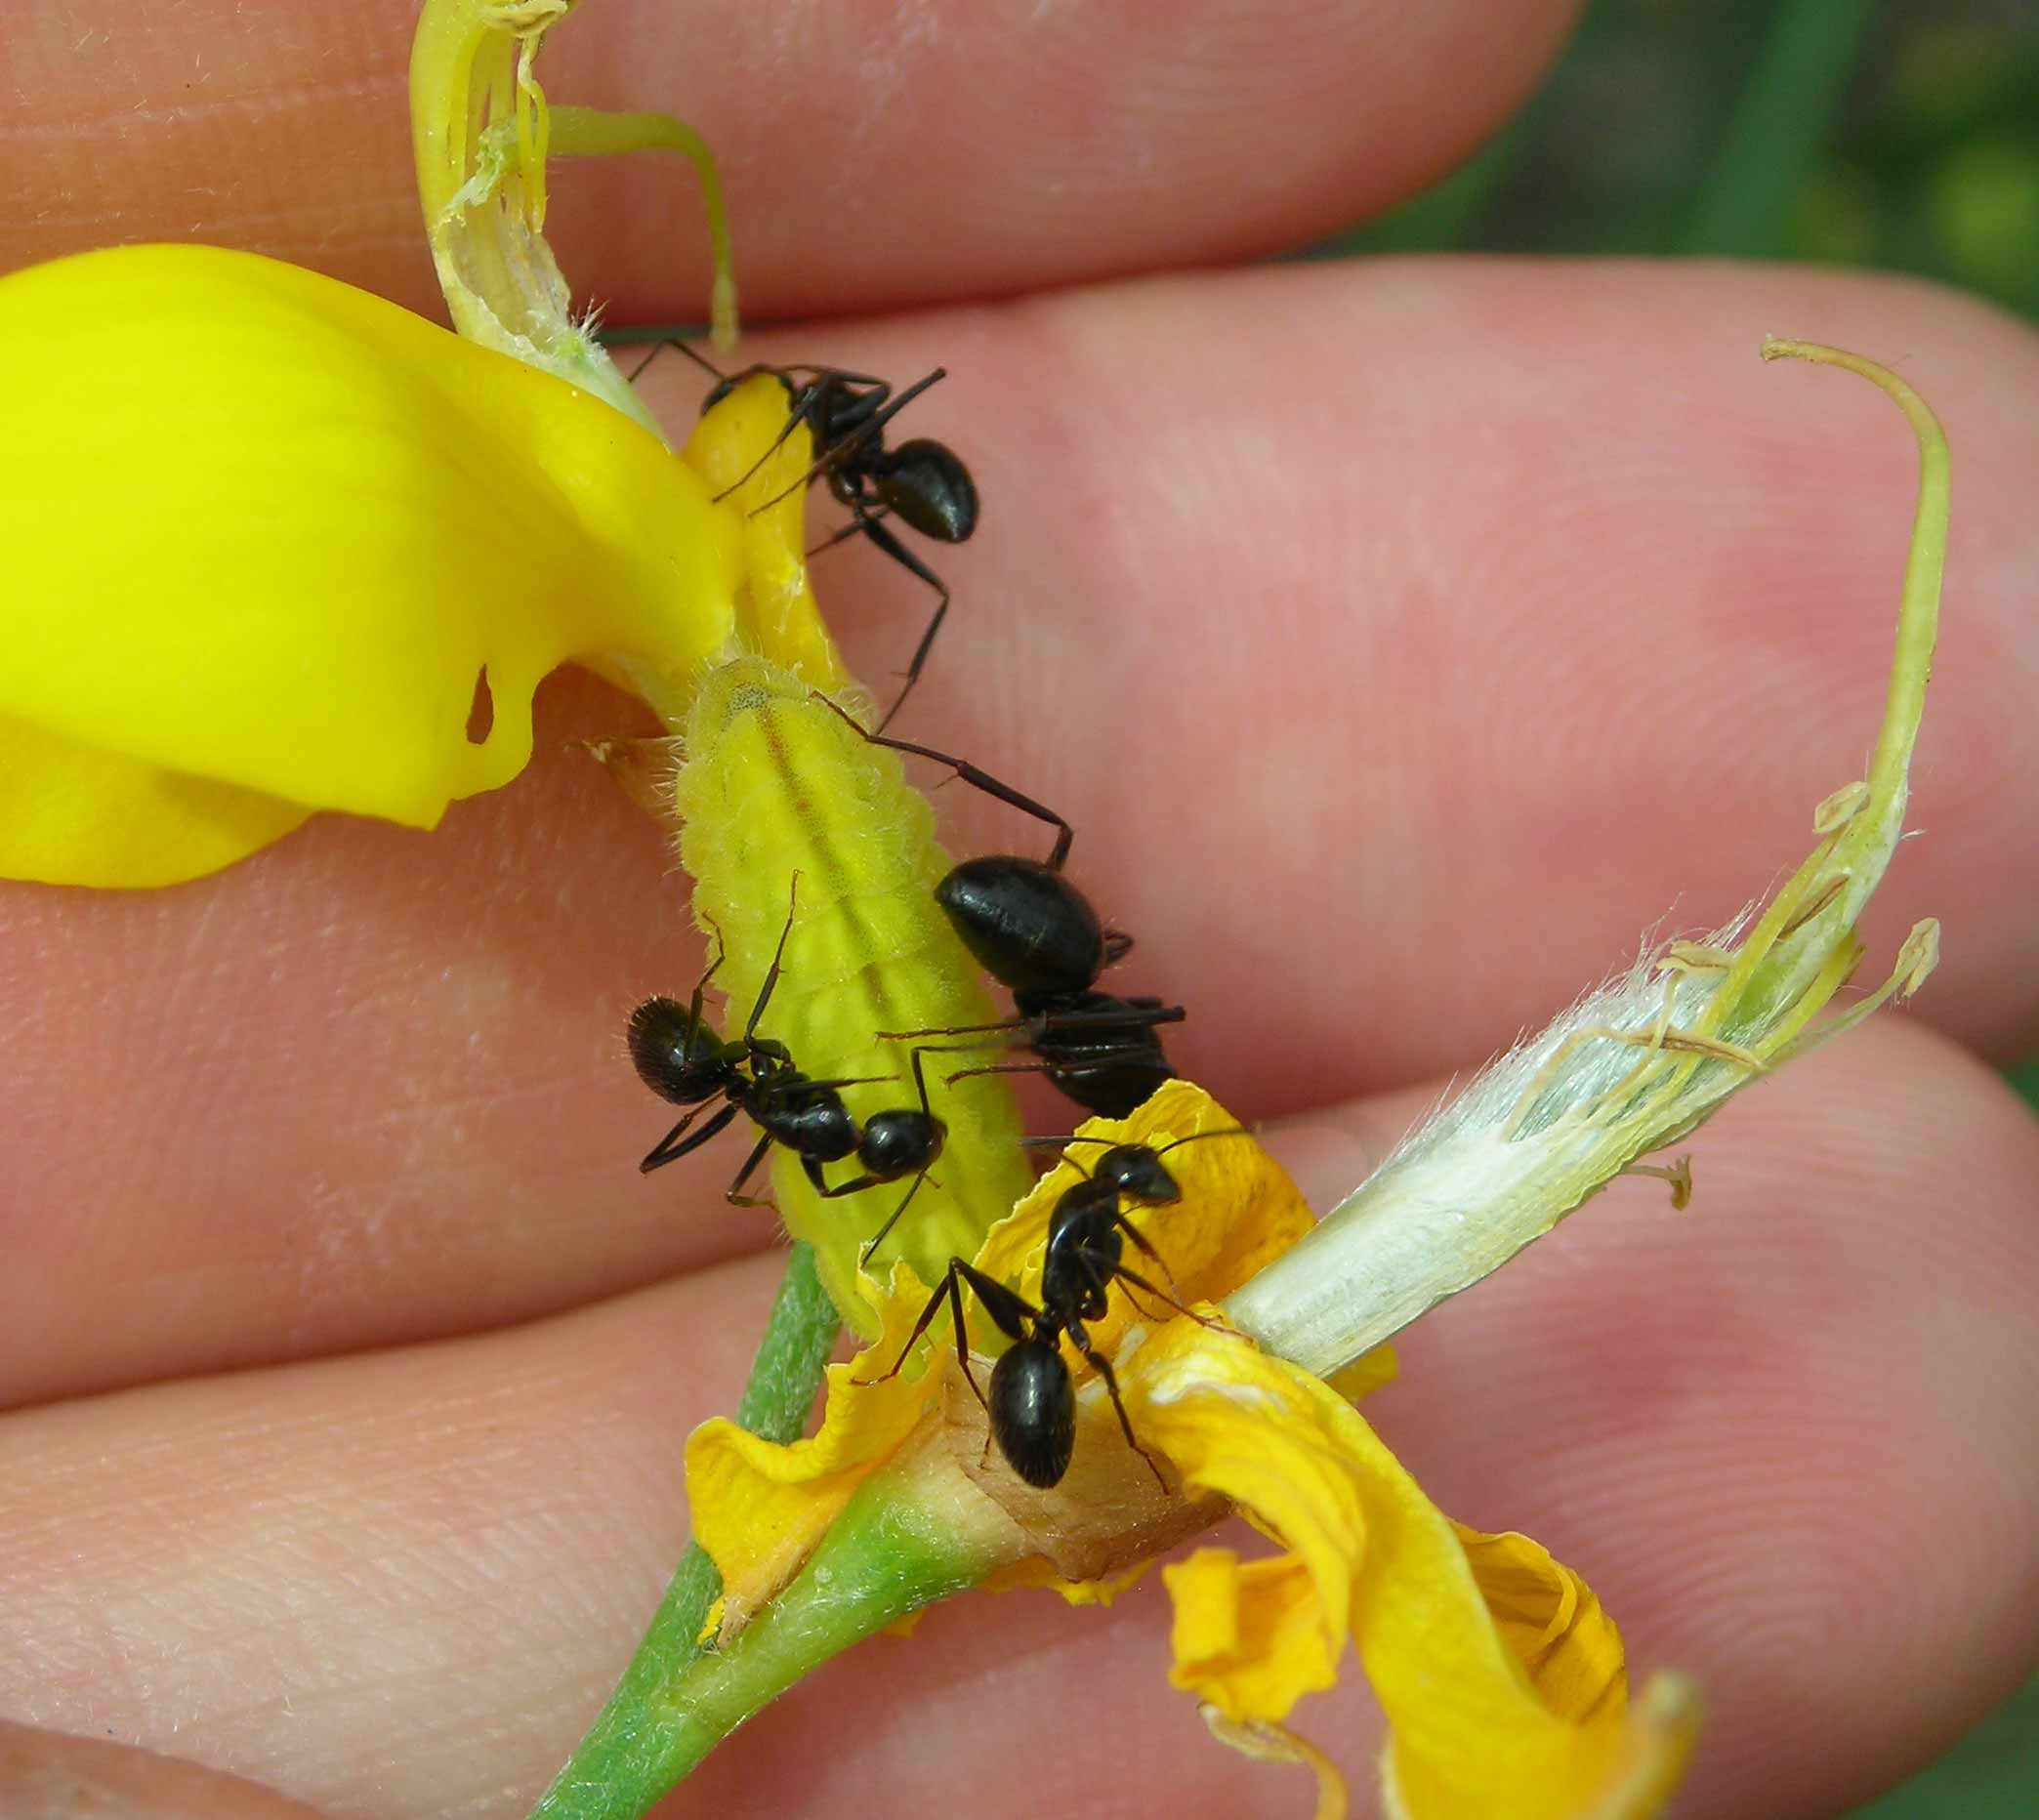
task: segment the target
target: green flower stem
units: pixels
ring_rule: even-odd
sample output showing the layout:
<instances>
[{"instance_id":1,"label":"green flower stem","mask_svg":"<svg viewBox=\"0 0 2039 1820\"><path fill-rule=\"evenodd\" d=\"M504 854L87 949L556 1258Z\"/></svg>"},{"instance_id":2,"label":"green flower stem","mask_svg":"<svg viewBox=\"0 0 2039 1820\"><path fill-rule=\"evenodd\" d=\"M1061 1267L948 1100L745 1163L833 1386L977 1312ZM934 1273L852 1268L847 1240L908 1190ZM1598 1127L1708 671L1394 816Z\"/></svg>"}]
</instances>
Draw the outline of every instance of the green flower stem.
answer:
<instances>
[{"instance_id":1,"label":"green flower stem","mask_svg":"<svg viewBox=\"0 0 2039 1820\"><path fill-rule=\"evenodd\" d=\"M636 1820L685 1777L736 1726L824 1662L902 1618L977 1584L1016 1556L1016 1525L954 1469L929 1471L927 1461L911 1451L860 1485L796 1578L725 1648L669 1649L654 1667L648 1643L586 1743L532 1815L537 1820ZM634 1695L628 1719L610 1718Z\"/></svg>"},{"instance_id":2,"label":"green flower stem","mask_svg":"<svg viewBox=\"0 0 2039 1820\"><path fill-rule=\"evenodd\" d=\"M1708 257L1783 258L1791 249L1793 222L1804 183L1819 161L1859 63L1861 48L1882 8L1873 0L1784 0L1774 7L1732 115L1679 243L1664 250Z\"/></svg>"},{"instance_id":3,"label":"green flower stem","mask_svg":"<svg viewBox=\"0 0 2039 1820\"><path fill-rule=\"evenodd\" d=\"M552 151L554 155L611 155L648 149L670 150L687 159L696 172L708 227L713 264L710 313L711 343L725 352L736 341L738 308L726 208L713 152L697 130L669 115L644 112L613 113L585 107L557 105L552 108Z\"/></svg>"},{"instance_id":4,"label":"green flower stem","mask_svg":"<svg viewBox=\"0 0 2039 1820\"><path fill-rule=\"evenodd\" d=\"M692 1665L710 1654L697 1640L722 1585L715 1564L697 1545L688 1544L642 1644L608 1702L532 1815L574 1819L640 1814L700 1756L673 1709L672 1689ZM820 1283L811 1246L795 1244L736 1413L736 1423L749 1431L783 1445L800 1438L840 1328L836 1312Z\"/></svg>"},{"instance_id":5,"label":"green flower stem","mask_svg":"<svg viewBox=\"0 0 2039 1820\"><path fill-rule=\"evenodd\" d=\"M622 1801L600 1811L606 1817L634 1816L698 1764L734 1727L835 1655L925 1607L973 1587L1010 1559L1014 1527L990 1501L967 1489L959 1499L930 1495L897 1465L865 1480L800 1573L725 1650L701 1654L667 1690L670 1748L662 1764L664 1779L634 1792L643 1805Z\"/></svg>"}]
</instances>

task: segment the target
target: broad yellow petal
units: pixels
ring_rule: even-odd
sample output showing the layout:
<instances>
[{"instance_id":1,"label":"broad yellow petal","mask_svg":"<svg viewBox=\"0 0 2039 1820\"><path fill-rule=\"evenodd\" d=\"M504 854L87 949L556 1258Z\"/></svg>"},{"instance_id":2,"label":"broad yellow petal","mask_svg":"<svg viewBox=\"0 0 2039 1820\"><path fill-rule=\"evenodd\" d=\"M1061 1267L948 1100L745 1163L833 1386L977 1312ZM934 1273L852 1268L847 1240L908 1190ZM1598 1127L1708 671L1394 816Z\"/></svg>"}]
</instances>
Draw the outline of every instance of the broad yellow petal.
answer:
<instances>
[{"instance_id":1,"label":"broad yellow petal","mask_svg":"<svg viewBox=\"0 0 2039 1820\"><path fill-rule=\"evenodd\" d=\"M239 787L182 774L10 718L0 716L0 875L40 882L99 887L163 886L222 867L292 832L312 811L309 807Z\"/></svg>"},{"instance_id":2,"label":"broad yellow petal","mask_svg":"<svg viewBox=\"0 0 2039 1820\"><path fill-rule=\"evenodd\" d=\"M627 678L668 714L684 708L691 675L730 641L745 533L733 507L712 505L700 477L635 424L564 383L462 341L381 299L279 263L202 247L138 247L81 256L0 279L0 390L10 430L0 467L11 574L1 617L0 716L53 740L46 772L69 743L287 806L226 817L175 853L142 813L125 818L142 862L118 880L120 807L186 787L137 783L129 766L103 767L114 784L69 868L54 865L47 826L18 854L5 844L16 818L0 815L0 871L146 884L212 869L314 807L337 807L430 827L451 800L506 782L529 755L531 690L560 661L579 657ZM486 736L469 736L479 689L487 696Z\"/></svg>"}]
</instances>

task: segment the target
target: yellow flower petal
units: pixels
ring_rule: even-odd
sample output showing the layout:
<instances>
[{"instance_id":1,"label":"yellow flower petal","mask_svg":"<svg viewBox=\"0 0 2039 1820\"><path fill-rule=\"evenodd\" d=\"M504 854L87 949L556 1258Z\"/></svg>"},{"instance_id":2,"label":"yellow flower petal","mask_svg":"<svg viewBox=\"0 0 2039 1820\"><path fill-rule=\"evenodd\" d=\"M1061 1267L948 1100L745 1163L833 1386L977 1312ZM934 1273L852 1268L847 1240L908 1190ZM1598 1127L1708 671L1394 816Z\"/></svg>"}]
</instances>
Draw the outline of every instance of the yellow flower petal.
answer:
<instances>
[{"instance_id":1,"label":"yellow flower petal","mask_svg":"<svg viewBox=\"0 0 2039 1820\"><path fill-rule=\"evenodd\" d=\"M1386 1771L1397 1811L1418 1820L1452 1820L1505 1813L1515 1820L1557 1820L1586 1812L1633 1769L1617 1634L1580 1584L1521 1539L1471 1537L1472 1551L1367 1426L1328 1386L1232 1337L1179 1320L1151 1337L1120 1370L1137 1430L1175 1464L1188 1486L1228 1494L1289 1546L1313 1593L1313 1613L1299 1597L1295 1571L1274 1565L1228 1572L1220 1560L1196 1565L1181 1580L1195 1601L1179 1634L1190 1645L1176 1677L1235 1718L1282 1720L1299 1695L1320 1684L1350 1630L1392 1729ZM1475 1556L1490 1577L1501 1612L1491 1612Z\"/></svg>"},{"instance_id":2,"label":"yellow flower petal","mask_svg":"<svg viewBox=\"0 0 2039 1820\"><path fill-rule=\"evenodd\" d=\"M1455 1524L1460 1542L1502 1637L1529 1675L1545 1704L1561 1717L1584 1722L1626 1700L1625 1651L1617 1629L1586 1583L1530 1538L1514 1532L1491 1535Z\"/></svg>"},{"instance_id":3,"label":"yellow flower petal","mask_svg":"<svg viewBox=\"0 0 2039 1820\"><path fill-rule=\"evenodd\" d=\"M813 439L804 424L779 440L787 420L788 393L777 378L760 374L732 391L694 430L681 457L700 475L713 497L728 493L730 506L742 515L745 589L740 629L746 645L798 677L809 686L834 695L850 683L809 583L806 556L806 498Z\"/></svg>"},{"instance_id":4,"label":"yellow flower petal","mask_svg":"<svg viewBox=\"0 0 2039 1820\"><path fill-rule=\"evenodd\" d=\"M292 832L312 812L309 807L226 784L187 776L6 717L0 717L0 875L37 882L101 887L163 886L222 867Z\"/></svg>"},{"instance_id":5,"label":"yellow flower petal","mask_svg":"<svg viewBox=\"0 0 2039 1820\"><path fill-rule=\"evenodd\" d=\"M1166 1263L1166 1273L1129 1243L1123 1260L1128 1267L1165 1291L1171 1273L1186 1302L1214 1301L1229 1293L1295 1243L1313 1223L1309 1208L1285 1170L1248 1134L1203 1138L1168 1151L1164 1164L1184 1190L1181 1201L1158 1208L1129 1207L1127 1215ZM987 1236L977 1265L1038 1304L1048 1222L1056 1202L1111 1143L1145 1143L1159 1149L1192 1134L1232 1132L1239 1123L1199 1087L1173 1080L1127 1120L1088 1119L1077 1136L1102 1140L1069 1145L1061 1162ZM1122 1289L1113 1293L1106 1316L1086 1326L1094 1341L1108 1355L1115 1351L1128 1325L1144 1319Z\"/></svg>"},{"instance_id":6,"label":"yellow flower petal","mask_svg":"<svg viewBox=\"0 0 2039 1820\"><path fill-rule=\"evenodd\" d=\"M940 1387L941 1374L926 1354L884 1383L857 1385L854 1380L878 1378L898 1357L926 1298L926 1291L902 1263L882 1305L880 1337L849 1363L828 1366L825 1415L813 1437L783 1447L748 1433L724 1418L709 1421L691 1433L685 1453L694 1538L714 1560L725 1586L724 1628L735 1631L799 1569L860 1483L900 1448Z\"/></svg>"},{"instance_id":7,"label":"yellow flower petal","mask_svg":"<svg viewBox=\"0 0 2039 1820\"><path fill-rule=\"evenodd\" d=\"M1356 1403L1394 1382L1398 1374L1398 1358L1392 1344L1384 1343L1328 1377L1325 1382L1349 1402Z\"/></svg>"},{"instance_id":8,"label":"yellow flower petal","mask_svg":"<svg viewBox=\"0 0 2039 1820\"><path fill-rule=\"evenodd\" d=\"M1303 1694L1334 1685L1344 1641L1343 1629L1328 1622L1313 1580L1302 1558L1289 1554L1244 1562L1229 1549L1200 1549L1186 1561L1162 1570L1174 1606L1172 1685L1192 1692L1237 1723L1287 1713Z\"/></svg>"},{"instance_id":9,"label":"yellow flower petal","mask_svg":"<svg viewBox=\"0 0 2039 1820\"><path fill-rule=\"evenodd\" d=\"M731 639L743 527L656 439L574 388L456 338L376 297L278 263L208 248L139 247L82 256L0 279L0 387L13 432L0 462L12 574L1 629L0 717L52 739L41 772L79 745L176 775L168 785L106 765L113 787L70 865L54 865L48 827L13 850L14 816L0 815L0 870L95 882L152 883L215 868L314 807L337 807L430 827L453 799L504 783L529 755L531 690L562 660L593 659L683 708L690 676ZM234 806L178 849L119 806L184 791L191 780L231 788L217 801ZM484 738L468 737L479 686L485 686L492 722ZM140 854L133 876L117 875L122 825Z\"/></svg>"},{"instance_id":10,"label":"yellow flower petal","mask_svg":"<svg viewBox=\"0 0 2039 1820\"><path fill-rule=\"evenodd\" d=\"M1199 1711L1216 1740L1256 1760L1309 1768L1317 1784L1317 1800L1312 1820L1345 1820L1349 1812L1349 1798L1344 1778L1327 1757L1300 1735L1268 1721L1237 1722L1207 1702Z\"/></svg>"}]
</instances>

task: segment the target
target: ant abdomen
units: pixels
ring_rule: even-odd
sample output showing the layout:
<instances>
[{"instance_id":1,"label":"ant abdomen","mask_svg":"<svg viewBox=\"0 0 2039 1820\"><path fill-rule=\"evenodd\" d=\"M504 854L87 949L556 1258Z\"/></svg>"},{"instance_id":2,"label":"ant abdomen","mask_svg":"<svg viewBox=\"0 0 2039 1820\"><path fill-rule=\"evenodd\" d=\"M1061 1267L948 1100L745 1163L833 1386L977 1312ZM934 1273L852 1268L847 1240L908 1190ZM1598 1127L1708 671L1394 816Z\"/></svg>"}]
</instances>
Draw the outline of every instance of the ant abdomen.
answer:
<instances>
[{"instance_id":1,"label":"ant abdomen","mask_svg":"<svg viewBox=\"0 0 2039 1820\"><path fill-rule=\"evenodd\" d=\"M1006 1461L1023 1481L1038 1488L1052 1488L1064 1477L1073 1455L1077 1404L1070 1373L1055 1339L1032 1338L1016 1343L998 1358L991 1373L989 1410L994 1438Z\"/></svg>"},{"instance_id":2,"label":"ant abdomen","mask_svg":"<svg viewBox=\"0 0 2039 1820\"><path fill-rule=\"evenodd\" d=\"M1107 963L1108 935L1090 901L1056 868L1021 856L993 854L963 860L942 878L934 895L961 940L986 972L1014 992L1059 996L1086 991Z\"/></svg>"},{"instance_id":3,"label":"ant abdomen","mask_svg":"<svg viewBox=\"0 0 2039 1820\"><path fill-rule=\"evenodd\" d=\"M866 1120L857 1152L866 1171L889 1178L903 1175L917 1167L922 1159L939 1153L946 1129L941 1121L914 1108L878 1111Z\"/></svg>"},{"instance_id":4,"label":"ant abdomen","mask_svg":"<svg viewBox=\"0 0 2039 1820\"><path fill-rule=\"evenodd\" d=\"M976 529L979 511L977 490L966 466L943 444L930 438L913 438L889 451L883 465L870 474L871 484L891 513L925 537L950 544L966 541Z\"/></svg>"}]
</instances>

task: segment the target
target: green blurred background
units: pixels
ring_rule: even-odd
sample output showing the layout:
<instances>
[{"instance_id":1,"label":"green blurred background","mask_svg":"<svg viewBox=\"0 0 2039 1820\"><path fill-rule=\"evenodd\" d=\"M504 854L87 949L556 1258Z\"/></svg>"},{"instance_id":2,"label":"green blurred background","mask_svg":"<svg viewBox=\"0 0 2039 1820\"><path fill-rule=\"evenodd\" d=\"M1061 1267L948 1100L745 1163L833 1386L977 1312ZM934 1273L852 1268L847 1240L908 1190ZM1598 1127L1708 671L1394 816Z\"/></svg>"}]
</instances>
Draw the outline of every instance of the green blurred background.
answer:
<instances>
[{"instance_id":1,"label":"green blurred background","mask_svg":"<svg viewBox=\"0 0 2039 1820\"><path fill-rule=\"evenodd\" d=\"M1649 253L1801 260L1895 269L1942 279L2039 319L2039 0L1596 0L1560 64L1517 120L1459 172L1392 215L1315 249L1319 255L1463 249L1542 253ZM1924 1774L1855 1814L1852 1820L2039 1820L2039 1677L2034 1679ZM2039 1111L2039 1057L2011 1072L2027 1100Z\"/></svg>"}]
</instances>

